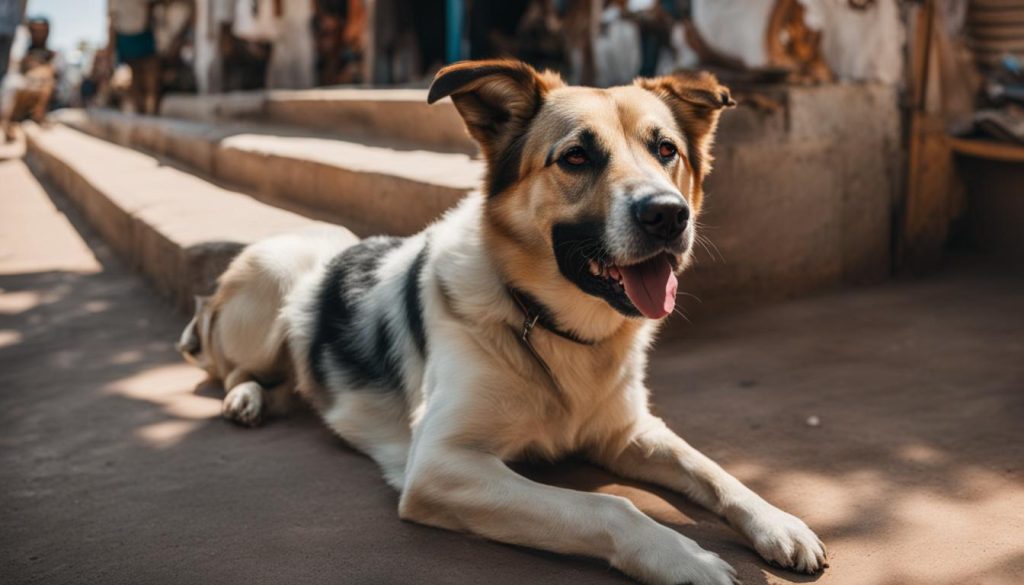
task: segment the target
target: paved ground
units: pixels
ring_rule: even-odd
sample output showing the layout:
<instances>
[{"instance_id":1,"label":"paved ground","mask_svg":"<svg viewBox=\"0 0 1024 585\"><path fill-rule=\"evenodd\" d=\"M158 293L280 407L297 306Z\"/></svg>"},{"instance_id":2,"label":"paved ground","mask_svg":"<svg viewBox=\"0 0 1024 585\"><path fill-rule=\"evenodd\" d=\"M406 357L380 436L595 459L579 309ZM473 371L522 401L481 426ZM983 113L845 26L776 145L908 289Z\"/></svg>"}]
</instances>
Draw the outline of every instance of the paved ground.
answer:
<instances>
[{"instance_id":1,"label":"paved ground","mask_svg":"<svg viewBox=\"0 0 1024 585\"><path fill-rule=\"evenodd\" d=\"M368 462L304 415L251 432L220 421L217 391L203 385L200 373L180 362L171 347L184 319L125 268L16 161L0 162L0 538L1 583L506 583L627 583L628 579L597 562L553 556L399 522L395 498ZM806 578L766 567L731 531L681 498L646 487L624 483L577 462L524 470L541 481L627 495L652 514L724 555L751 585L802 582L893 585L1020 584L1024 577L1024 278L963 260L937 277L809 299L697 323L659 348L651 372L657 408L681 433L771 500L807 519L829 545L832 566L822 577Z\"/></svg>"}]
</instances>

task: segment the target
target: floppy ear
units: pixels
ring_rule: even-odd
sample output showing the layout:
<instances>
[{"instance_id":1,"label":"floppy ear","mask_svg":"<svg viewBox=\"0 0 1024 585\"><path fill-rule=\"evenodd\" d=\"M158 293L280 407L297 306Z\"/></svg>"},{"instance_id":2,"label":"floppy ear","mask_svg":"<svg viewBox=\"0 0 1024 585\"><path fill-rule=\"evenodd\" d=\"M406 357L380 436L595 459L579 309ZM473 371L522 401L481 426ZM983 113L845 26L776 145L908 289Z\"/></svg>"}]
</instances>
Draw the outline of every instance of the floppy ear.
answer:
<instances>
[{"instance_id":1,"label":"floppy ear","mask_svg":"<svg viewBox=\"0 0 1024 585\"><path fill-rule=\"evenodd\" d=\"M636 85L652 92L668 105L687 140L687 154L695 176L693 197L697 200L701 197L703 180L710 171L712 162L711 149L720 114L723 109L733 107L737 104L731 96L729 89L719 84L716 78L710 72L682 73L650 79L637 79Z\"/></svg>"},{"instance_id":2,"label":"floppy ear","mask_svg":"<svg viewBox=\"0 0 1024 585\"><path fill-rule=\"evenodd\" d=\"M546 95L550 90L564 85L559 75L549 72L539 73L527 64L512 60L461 61L441 69L434 79L428 94L428 103L432 104L450 95L470 134L476 140L489 163L487 180L488 194L495 195L516 181L521 155L521 139L525 134L530 122L540 109Z\"/></svg>"}]
</instances>

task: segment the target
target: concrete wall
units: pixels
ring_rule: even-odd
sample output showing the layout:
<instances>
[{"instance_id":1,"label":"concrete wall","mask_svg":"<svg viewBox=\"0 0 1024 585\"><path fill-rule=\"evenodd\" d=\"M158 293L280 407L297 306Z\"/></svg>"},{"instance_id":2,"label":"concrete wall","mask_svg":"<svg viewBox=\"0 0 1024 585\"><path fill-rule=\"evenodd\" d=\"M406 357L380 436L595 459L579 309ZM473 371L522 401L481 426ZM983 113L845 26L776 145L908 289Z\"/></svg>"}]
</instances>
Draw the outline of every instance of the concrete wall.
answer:
<instances>
[{"instance_id":1,"label":"concrete wall","mask_svg":"<svg viewBox=\"0 0 1024 585\"><path fill-rule=\"evenodd\" d=\"M784 109L770 114L744 106L724 114L715 148L716 165L706 184L705 212L701 219L708 250L700 245L695 267L684 277L680 288L701 298L703 303L687 302L694 311L703 306L791 296L831 286L879 281L889 276L893 201L902 182L902 157L900 145L900 117L895 89L869 85L835 85L813 88L792 88L778 95Z\"/></svg>"}]
</instances>

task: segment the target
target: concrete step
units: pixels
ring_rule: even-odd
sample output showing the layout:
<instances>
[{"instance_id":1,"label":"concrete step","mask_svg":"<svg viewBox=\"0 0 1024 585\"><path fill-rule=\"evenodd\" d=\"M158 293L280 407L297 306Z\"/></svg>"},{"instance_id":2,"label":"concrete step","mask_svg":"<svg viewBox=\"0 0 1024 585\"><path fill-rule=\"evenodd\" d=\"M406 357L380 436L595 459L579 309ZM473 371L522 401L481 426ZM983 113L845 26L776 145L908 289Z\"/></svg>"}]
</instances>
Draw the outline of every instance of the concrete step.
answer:
<instances>
[{"instance_id":1,"label":"concrete step","mask_svg":"<svg viewBox=\"0 0 1024 585\"><path fill-rule=\"evenodd\" d=\"M416 233L480 184L483 170L482 163L465 154L387 148L337 140L290 128L235 122L219 123L158 117L136 116L110 111L94 110L86 112L67 112L58 118L61 122L101 138L175 159L209 176L240 188L265 201L312 217L343 224L362 236L384 233L402 235Z\"/></svg>"},{"instance_id":2,"label":"concrete step","mask_svg":"<svg viewBox=\"0 0 1024 585\"><path fill-rule=\"evenodd\" d=\"M132 266L147 275L164 294L186 311L193 295L211 293L216 278L243 246L274 234L329 225L257 201L246 195L217 186L190 174L164 165L155 158L59 125L46 129L26 124L28 163L37 175L46 178L67 195L110 246Z\"/></svg>"},{"instance_id":3,"label":"concrete step","mask_svg":"<svg viewBox=\"0 0 1024 585\"><path fill-rule=\"evenodd\" d=\"M448 98L433 105L426 104L427 89L371 89L341 88L292 91L262 91L200 96L190 95L169 95L162 101L161 114L168 117L202 121L257 120L333 133L342 139L364 143L380 143L405 148L419 148L436 151L475 154L479 149L468 135L453 103Z\"/></svg>"}]
</instances>

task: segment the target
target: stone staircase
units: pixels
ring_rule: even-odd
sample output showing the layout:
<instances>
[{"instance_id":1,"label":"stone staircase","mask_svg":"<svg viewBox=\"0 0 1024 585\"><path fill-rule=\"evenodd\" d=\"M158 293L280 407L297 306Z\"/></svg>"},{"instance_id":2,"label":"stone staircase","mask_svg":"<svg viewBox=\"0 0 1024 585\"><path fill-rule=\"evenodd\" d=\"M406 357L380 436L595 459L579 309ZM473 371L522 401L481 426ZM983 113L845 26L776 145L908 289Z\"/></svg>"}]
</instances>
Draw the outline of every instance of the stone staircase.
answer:
<instances>
[{"instance_id":1,"label":"stone staircase","mask_svg":"<svg viewBox=\"0 0 1024 585\"><path fill-rule=\"evenodd\" d=\"M483 169L450 101L427 107L424 90L333 89L168 97L160 117L135 116L102 110L58 112L52 129L28 127L27 160L37 174L48 178L77 204L115 249L184 308L193 293L205 292L239 247L266 236L322 221L343 225L358 235L415 233L479 185ZM899 114L894 90L870 85L836 85L813 88L782 88L770 93L781 107L765 111L743 106L724 115L716 148L716 168L707 185L708 196L701 231L707 243L700 248L696 266L682 278L680 289L690 295L681 300L688 313L798 295L843 284L876 281L888 276L892 200L900 183Z\"/></svg>"}]
</instances>

